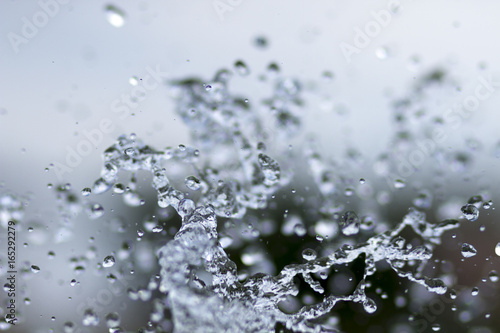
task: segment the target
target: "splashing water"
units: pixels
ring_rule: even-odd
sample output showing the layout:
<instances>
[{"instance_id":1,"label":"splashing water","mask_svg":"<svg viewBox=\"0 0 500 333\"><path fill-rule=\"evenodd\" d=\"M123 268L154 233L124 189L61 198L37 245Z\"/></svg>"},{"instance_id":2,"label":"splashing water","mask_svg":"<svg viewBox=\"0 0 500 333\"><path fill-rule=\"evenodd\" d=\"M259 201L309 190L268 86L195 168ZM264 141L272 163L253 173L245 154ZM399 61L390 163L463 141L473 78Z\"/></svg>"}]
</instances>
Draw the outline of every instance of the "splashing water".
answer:
<instances>
[{"instance_id":1,"label":"splashing water","mask_svg":"<svg viewBox=\"0 0 500 333\"><path fill-rule=\"evenodd\" d=\"M251 211L266 208L274 194L289 183L293 176L289 163L295 157L276 141L273 150L282 159L281 163L263 151L267 149L261 141L269 135L264 126L267 120L250 111L242 99L231 95L227 87L231 73L222 69L209 84L196 79L173 82L178 104L177 111L192 130L192 141L200 150L184 145L157 151L134 136L120 136L117 142L104 152L104 167L100 177L94 184L92 193L101 193L118 186L118 174L124 171L132 172L132 184L136 171L145 170L153 175L152 185L157 193L158 207L173 207L182 219L182 224L174 239L158 249L158 261L161 267L159 288L172 315L173 325L178 332L192 332L202 329L207 332L273 331L278 323L299 332L316 332L321 328L313 322L329 313L338 302L360 303L367 313L377 312L377 303L365 293L366 288L371 285L370 277L376 273L378 262L384 262L400 277L421 285L432 293L443 294L448 290L443 280L423 275L424 269L443 233L459 226L459 220L447 220L437 224L428 222L424 213L412 207L399 224L386 232L374 235L354 245L344 245L319 257L313 249L305 249L302 254L307 263L288 265L274 275L259 273L241 280L236 263L230 259L221 243L227 243L217 230L221 219L241 219L252 215ZM287 138L296 133L301 121L294 111L294 107L299 99L300 86L295 80L277 79L274 96L266 101L274 121L274 135ZM322 199L318 209L323 216L324 230L337 223L330 216L342 210L342 206L336 203L342 181L311 145L306 151L307 160ZM328 294L317 278L318 274L326 279L334 267L351 263L363 257L364 265L363 275L352 293L344 295ZM299 294L295 280L299 275L322 300L289 313L283 312L280 303ZM347 211L337 220L343 236L360 238L362 231L373 229L373 220L369 218L360 219L354 211ZM187 197L188 193L173 186L164 166L171 163L185 165L188 173L184 182L185 188L200 194L196 199ZM420 246L411 246L401 234L409 227L421 241ZM430 193L422 192L416 205L423 208L429 207ZM304 223L294 223L293 230L300 226L301 232L291 232L302 238L308 233ZM471 220L478 215L467 205L462 211L467 219ZM234 65L241 76L249 72L244 63L238 62ZM406 183L398 178L393 186L402 190ZM467 249L462 248L462 254L468 258L473 248L469 244ZM248 258L242 261L252 266L259 262ZM129 186L127 191L135 194L135 186ZM216 155L220 160L211 159L210 152ZM96 322L87 318L87 325ZM111 267L105 260L102 265Z\"/></svg>"},{"instance_id":2,"label":"splashing water","mask_svg":"<svg viewBox=\"0 0 500 333\"><path fill-rule=\"evenodd\" d=\"M190 130L191 144L157 149L146 144L134 134L119 136L116 142L103 152L103 169L91 188L84 187L77 199L67 185L56 188L65 225L82 209L90 219L100 222L108 216L106 205L88 200L108 191L121 198L127 207L143 206L144 202L136 176L142 171L151 175L157 210L134 230L138 242L146 243L152 234L163 237L161 245L153 243L160 274L151 277L147 287L127 290L130 299L152 301L153 309L150 315L150 332L161 332L163 327L175 328L175 332L274 332L278 326L299 332L337 331L342 320L326 321L340 303L353 303L368 314L376 314L381 306L371 290L388 297L382 288L374 288L379 273L387 269L403 283L407 281L439 296L447 293L450 276L436 276L426 269L445 232L460 227L459 213L469 222L479 219L479 208L489 209L478 196L454 212L456 219L448 219L437 223L428 220L425 210L430 208L438 195L420 187L400 223L383 221L377 208L364 209L356 202L364 191L372 191L372 178L353 177L348 174L361 160L354 151L344 166L323 157L324 153L313 140L302 140L302 84L296 80L280 77L278 65L272 64L267 71L272 93L256 108L245 98L234 95L229 89L232 71L220 70L212 80L188 79L170 82L171 93L176 100L176 111ZM379 156L374 168L377 174L387 178L388 190L403 193L413 185L405 179L389 177L399 156L414 149L401 134L395 139L395 151ZM267 258L264 243L278 243L277 236L300 240L298 262L279 266ZM130 242L117 251L103 253L100 258L94 248L88 255L97 258L107 280L113 284L120 276L113 270L127 261L132 252ZM120 331L120 314L88 308L84 310L81 325L92 327L105 323L109 330ZM15 195L0 196L0 222L22 219L23 206ZM332 293L329 284L351 265L361 265L359 278L351 279L352 290ZM378 207L391 201L389 192L382 191L364 202L367 207ZM169 209L180 218L179 230L157 221ZM123 14L115 8L108 13L109 22L116 27L123 25ZM75 275L86 270L86 259L76 258L71 262ZM249 76L250 70L243 61L237 61L233 66L238 76ZM478 251L471 245L463 242L460 252L465 259L476 255ZM288 211L277 198L303 208L303 212ZM295 186L303 172L310 182L303 191ZM308 299L289 310L286 303L299 298ZM77 325L69 321L63 325L65 331L73 331ZM498 282L498 274L491 269L488 277L491 282ZM295 138L308 143L290 147ZM442 326L434 322L431 330L440 331ZM395 111L400 112L409 105L398 105ZM480 298L482 293L474 289L471 294ZM41 270L37 266L31 265L33 274ZM70 286L78 286L76 279L71 279ZM494 250L500 257L500 242ZM174 173L169 166L181 166ZM449 297L457 297L452 290ZM234 256L235 249L242 250Z\"/></svg>"}]
</instances>

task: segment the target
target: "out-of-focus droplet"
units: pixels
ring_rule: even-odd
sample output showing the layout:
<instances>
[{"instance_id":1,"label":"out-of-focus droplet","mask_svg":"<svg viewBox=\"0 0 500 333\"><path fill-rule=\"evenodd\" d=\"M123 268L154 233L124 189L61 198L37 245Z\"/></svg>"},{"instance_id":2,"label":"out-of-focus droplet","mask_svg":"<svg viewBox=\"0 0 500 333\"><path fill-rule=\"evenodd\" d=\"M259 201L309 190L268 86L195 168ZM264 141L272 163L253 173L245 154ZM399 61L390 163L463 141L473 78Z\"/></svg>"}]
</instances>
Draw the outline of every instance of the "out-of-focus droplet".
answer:
<instances>
[{"instance_id":1,"label":"out-of-focus droplet","mask_svg":"<svg viewBox=\"0 0 500 333\"><path fill-rule=\"evenodd\" d=\"M112 5L108 5L105 7L105 11L107 19L110 24L115 27L121 27L124 25L125 21L125 13L120 9Z\"/></svg>"},{"instance_id":2,"label":"out-of-focus droplet","mask_svg":"<svg viewBox=\"0 0 500 333\"><path fill-rule=\"evenodd\" d=\"M342 217L340 221L340 225L342 233L347 236L354 235L358 233L359 231L359 227L360 221L358 217L355 212L351 211L347 211Z\"/></svg>"},{"instance_id":3,"label":"out-of-focus droplet","mask_svg":"<svg viewBox=\"0 0 500 333\"><path fill-rule=\"evenodd\" d=\"M383 46L381 47L380 47L375 50L375 54L378 59L383 60L387 59L389 57L390 53L388 48L384 46Z\"/></svg>"},{"instance_id":4,"label":"out-of-focus droplet","mask_svg":"<svg viewBox=\"0 0 500 333\"><path fill-rule=\"evenodd\" d=\"M138 78L136 76L132 76L134 77L129 78L129 83L133 86L137 86L139 82Z\"/></svg>"},{"instance_id":5,"label":"out-of-focus droplet","mask_svg":"<svg viewBox=\"0 0 500 333\"><path fill-rule=\"evenodd\" d=\"M103 267L107 268L111 267L115 264L115 260L114 256L113 256L109 255L111 256L106 256L103 261Z\"/></svg>"},{"instance_id":6,"label":"out-of-focus droplet","mask_svg":"<svg viewBox=\"0 0 500 333\"><path fill-rule=\"evenodd\" d=\"M81 194L83 196L89 196L91 193L91 189L87 187L87 188L82 189Z\"/></svg>"},{"instance_id":7,"label":"out-of-focus droplet","mask_svg":"<svg viewBox=\"0 0 500 333\"><path fill-rule=\"evenodd\" d=\"M262 49L264 49L268 47L268 41L266 37L262 36L257 36L254 40L254 44L257 48Z\"/></svg>"},{"instance_id":8,"label":"out-of-focus droplet","mask_svg":"<svg viewBox=\"0 0 500 333\"><path fill-rule=\"evenodd\" d=\"M297 236L302 237L306 234L306 230L305 226L301 223L299 223L295 225L293 231L294 229L294 232Z\"/></svg>"},{"instance_id":9,"label":"out-of-focus droplet","mask_svg":"<svg viewBox=\"0 0 500 333\"><path fill-rule=\"evenodd\" d=\"M405 187L406 185L405 181L401 179L396 179L394 182L394 188L399 189L401 189Z\"/></svg>"},{"instance_id":10,"label":"out-of-focus droplet","mask_svg":"<svg viewBox=\"0 0 500 333\"><path fill-rule=\"evenodd\" d=\"M94 219L96 219L100 217L104 214L104 208L98 203L91 203L87 208L87 210L89 218Z\"/></svg>"},{"instance_id":11,"label":"out-of-focus droplet","mask_svg":"<svg viewBox=\"0 0 500 333\"><path fill-rule=\"evenodd\" d=\"M492 270L489 274L488 276L491 282L497 282L499 281L499 277L498 273L494 270Z\"/></svg>"},{"instance_id":12,"label":"out-of-focus droplet","mask_svg":"<svg viewBox=\"0 0 500 333\"><path fill-rule=\"evenodd\" d=\"M113 312L111 313L109 313L105 316L106 324L108 328L112 328L116 327L120 325L120 318L118 314L119 313Z\"/></svg>"},{"instance_id":13,"label":"out-of-focus droplet","mask_svg":"<svg viewBox=\"0 0 500 333\"><path fill-rule=\"evenodd\" d=\"M194 176L189 176L185 178L185 184L187 188L194 191L199 190L201 187L201 183L199 179Z\"/></svg>"},{"instance_id":14,"label":"out-of-focus droplet","mask_svg":"<svg viewBox=\"0 0 500 333\"><path fill-rule=\"evenodd\" d=\"M467 243L463 243L462 247L461 248L461 253L463 257L467 258L475 256L477 254L477 250L471 245Z\"/></svg>"},{"instance_id":15,"label":"out-of-focus droplet","mask_svg":"<svg viewBox=\"0 0 500 333\"><path fill-rule=\"evenodd\" d=\"M436 323L433 323L431 327L433 331L440 331L441 329L441 328L440 324Z\"/></svg>"},{"instance_id":16,"label":"out-of-focus droplet","mask_svg":"<svg viewBox=\"0 0 500 333\"><path fill-rule=\"evenodd\" d=\"M97 326L99 323L99 319L96 313L92 309L88 309L86 310L85 310L82 322L84 326Z\"/></svg>"},{"instance_id":17,"label":"out-of-focus droplet","mask_svg":"<svg viewBox=\"0 0 500 333\"><path fill-rule=\"evenodd\" d=\"M236 70L236 71L239 75L244 76L248 75L250 72L249 68L247 66L242 60L239 60L235 62L234 66Z\"/></svg>"},{"instance_id":18,"label":"out-of-focus droplet","mask_svg":"<svg viewBox=\"0 0 500 333\"><path fill-rule=\"evenodd\" d=\"M74 333L75 329L75 324L72 322L66 322L63 327L63 329L64 333Z\"/></svg>"},{"instance_id":19,"label":"out-of-focus droplet","mask_svg":"<svg viewBox=\"0 0 500 333\"><path fill-rule=\"evenodd\" d=\"M117 194L123 194L125 191L125 186L123 184L119 183L115 184L113 188L113 192Z\"/></svg>"},{"instance_id":20,"label":"out-of-focus droplet","mask_svg":"<svg viewBox=\"0 0 500 333\"><path fill-rule=\"evenodd\" d=\"M267 72L268 70L269 74L274 75L278 74L280 71L280 67L275 63L270 63L267 68Z\"/></svg>"},{"instance_id":21,"label":"out-of-focus droplet","mask_svg":"<svg viewBox=\"0 0 500 333\"><path fill-rule=\"evenodd\" d=\"M495 250L495 254L498 256L500 256L500 242L496 245Z\"/></svg>"},{"instance_id":22,"label":"out-of-focus droplet","mask_svg":"<svg viewBox=\"0 0 500 333\"><path fill-rule=\"evenodd\" d=\"M476 209L476 206L472 204L467 204L463 206L462 205L461 210L463 215L467 220L472 221L472 222L477 220L479 216L479 211L477 207Z\"/></svg>"}]
</instances>

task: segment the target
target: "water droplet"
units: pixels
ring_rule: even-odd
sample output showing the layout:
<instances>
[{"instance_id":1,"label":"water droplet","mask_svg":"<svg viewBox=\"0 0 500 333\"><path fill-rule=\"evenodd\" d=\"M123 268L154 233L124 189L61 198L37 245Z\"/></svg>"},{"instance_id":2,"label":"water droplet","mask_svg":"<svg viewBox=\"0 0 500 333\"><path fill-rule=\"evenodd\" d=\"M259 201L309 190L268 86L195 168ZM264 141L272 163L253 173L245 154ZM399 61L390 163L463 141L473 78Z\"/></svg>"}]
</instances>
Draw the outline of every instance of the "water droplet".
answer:
<instances>
[{"instance_id":1,"label":"water droplet","mask_svg":"<svg viewBox=\"0 0 500 333\"><path fill-rule=\"evenodd\" d=\"M98 203L92 203L91 205L90 203L87 209L87 212L90 219L96 219L104 215L104 208Z\"/></svg>"},{"instance_id":2,"label":"water droplet","mask_svg":"<svg viewBox=\"0 0 500 333\"><path fill-rule=\"evenodd\" d=\"M123 194L125 191L125 186L123 184L119 183L115 184L113 188L113 192L117 194Z\"/></svg>"},{"instance_id":3,"label":"water droplet","mask_svg":"<svg viewBox=\"0 0 500 333\"><path fill-rule=\"evenodd\" d=\"M178 211L179 215L183 218L188 216L192 214L196 206L193 200L189 199L183 199L179 202Z\"/></svg>"},{"instance_id":4,"label":"water droplet","mask_svg":"<svg viewBox=\"0 0 500 333\"><path fill-rule=\"evenodd\" d=\"M137 86L139 81L137 77L135 76L134 76L129 79L129 83L133 86Z\"/></svg>"},{"instance_id":5,"label":"water droplet","mask_svg":"<svg viewBox=\"0 0 500 333\"><path fill-rule=\"evenodd\" d=\"M86 196L85 197L90 195L91 193L91 189L87 187L87 188L82 189L81 194L82 196Z\"/></svg>"},{"instance_id":6,"label":"water droplet","mask_svg":"<svg viewBox=\"0 0 500 333\"><path fill-rule=\"evenodd\" d=\"M73 278L70 282L70 286L75 286L77 283L78 282L74 279Z\"/></svg>"},{"instance_id":7,"label":"water droplet","mask_svg":"<svg viewBox=\"0 0 500 333\"><path fill-rule=\"evenodd\" d=\"M462 205L461 210L463 215L467 220L471 221L475 221L478 219L479 215L479 211L477 207L475 205L471 204L467 204L463 206Z\"/></svg>"},{"instance_id":8,"label":"water droplet","mask_svg":"<svg viewBox=\"0 0 500 333\"><path fill-rule=\"evenodd\" d=\"M365 184L365 182L366 182L364 178L360 178L359 183L361 184Z\"/></svg>"},{"instance_id":9,"label":"water droplet","mask_svg":"<svg viewBox=\"0 0 500 333\"><path fill-rule=\"evenodd\" d=\"M363 302L363 306L364 308L367 313L374 313L377 309L376 303L371 299L370 298L366 298Z\"/></svg>"},{"instance_id":10,"label":"water droplet","mask_svg":"<svg viewBox=\"0 0 500 333\"><path fill-rule=\"evenodd\" d=\"M248 75L250 72L247 66L243 61L239 60L235 62L234 66L236 70L239 75L244 76Z\"/></svg>"},{"instance_id":11,"label":"water droplet","mask_svg":"<svg viewBox=\"0 0 500 333\"><path fill-rule=\"evenodd\" d=\"M498 256L500 256L500 242L496 245L495 250L495 254Z\"/></svg>"},{"instance_id":12,"label":"water droplet","mask_svg":"<svg viewBox=\"0 0 500 333\"><path fill-rule=\"evenodd\" d=\"M163 226L159 225L157 225L153 227L151 231L154 233L159 233L163 231L163 229L164 231Z\"/></svg>"},{"instance_id":13,"label":"water droplet","mask_svg":"<svg viewBox=\"0 0 500 333\"><path fill-rule=\"evenodd\" d=\"M75 328L75 324L72 322L66 322L63 327L64 333L74 333Z\"/></svg>"},{"instance_id":14,"label":"water droplet","mask_svg":"<svg viewBox=\"0 0 500 333\"><path fill-rule=\"evenodd\" d=\"M31 270L33 273L37 273L41 270L40 269L39 267L35 265L31 265Z\"/></svg>"},{"instance_id":15,"label":"water droplet","mask_svg":"<svg viewBox=\"0 0 500 333\"><path fill-rule=\"evenodd\" d=\"M301 223L299 223L294 226L294 232L297 236L302 237L306 234L306 230L305 226Z\"/></svg>"},{"instance_id":16,"label":"water droplet","mask_svg":"<svg viewBox=\"0 0 500 333\"><path fill-rule=\"evenodd\" d=\"M358 233L359 232L359 228L360 222L358 217L355 212L351 211L347 211L342 217L340 221L340 225L342 233L347 236L354 235Z\"/></svg>"},{"instance_id":17,"label":"water droplet","mask_svg":"<svg viewBox=\"0 0 500 333\"><path fill-rule=\"evenodd\" d=\"M85 310L82 322L84 326L97 326L99 323L99 319L96 313L91 309L86 309L88 310Z\"/></svg>"},{"instance_id":18,"label":"water droplet","mask_svg":"<svg viewBox=\"0 0 500 333\"><path fill-rule=\"evenodd\" d=\"M194 176L189 176L185 178L185 184L187 188L194 191L199 190L201 187L201 183L199 179Z\"/></svg>"},{"instance_id":19,"label":"water droplet","mask_svg":"<svg viewBox=\"0 0 500 333\"><path fill-rule=\"evenodd\" d=\"M115 27L121 27L124 25L125 21L125 13L120 9L112 5L107 5L105 9L107 19L110 24Z\"/></svg>"},{"instance_id":20,"label":"water droplet","mask_svg":"<svg viewBox=\"0 0 500 333\"><path fill-rule=\"evenodd\" d=\"M106 256L103 261L103 267L107 268L111 267L115 264L115 260L114 256L113 256L109 255L111 256Z\"/></svg>"},{"instance_id":21,"label":"water droplet","mask_svg":"<svg viewBox=\"0 0 500 333\"><path fill-rule=\"evenodd\" d=\"M264 49L268 47L268 40L263 36L257 36L254 40L254 44L257 48Z\"/></svg>"},{"instance_id":22,"label":"water droplet","mask_svg":"<svg viewBox=\"0 0 500 333\"><path fill-rule=\"evenodd\" d=\"M303 249L302 256L305 260L312 260L316 259L317 255L316 251L312 249L308 248L304 250Z\"/></svg>"},{"instance_id":23,"label":"water droplet","mask_svg":"<svg viewBox=\"0 0 500 333\"><path fill-rule=\"evenodd\" d=\"M479 288L477 287L473 287L471 293L472 296L477 296L479 292Z\"/></svg>"},{"instance_id":24,"label":"water droplet","mask_svg":"<svg viewBox=\"0 0 500 333\"><path fill-rule=\"evenodd\" d=\"M463 243L461 250L462 256L466 258L472 257L476 255L477 254L477 250L471 245L467 243Z\"/></svg>"},{"instance_id":25,"label":"water droplet","mask_svg":"<svg viewBox=\"0 0 500 333\"><path fill-rule=\"evenodd\" d=\"M404 180L400 179L396 179L394 182L394 188L399 189L405 188L406 186L406 184Z\"/></svg>"},{"instance_id":26,"label":"water droplet","mask_svg":"<svg viewBox=\"0 0 500 333\"><path fill-rule=\"evenodd\" d=\"M375 50L375 53L378 59L383 60L387 59L388 58L390 53L388 48L384 46L380 47Z\"/></svg>"},{"instance_id":27,"label":"water droplet","mask_svg":"<svg viewBox=\"0 0 500 333\"><path fill-rule=\"evenodd\" d=\"M433 331L440 331L441 327L440 324L436 323L433 323L431 327Z\"/></svg>"},{"instance_id":28,"label":"water droplet","mask_svg":"<svg viewBox=\"0 0 500 333\"><path fill-rule=\"evenodd\" d=\"M31 304L31 299L27 297L25 298L24 299L24 304L29 305Z\"/></svg>"},{"instance_id":29,"label":"water droplet","mask_svg":"<svg viewBox=\"0 0 500 333\"><path fill-rule=\"evenodd\" d=\"M115 312L111 313L108 313L105 317L107 327L110 328L116 327L120 325L120 319L119 315Z\"/></svg>"},{"instance_id":30,"label":"water droplet","mask_svg":"<svg viewBox=\"0 0 500 333\"><path fill-rule=\"evenodd\" d=\"M491 282L497 282L499 281L499 277L498 273L494 270L492 270L489 274L488 276Z\"/></svg>"},{"instance_id":31,"label":"water droplet","mask_svg":"<svg viewBox=\"0 0 500 333\"><path fill-rule=\"evenodd\" d=\"M270 63L267 68L268 72L272 75L276 75L278 74L280 70L279 66L275 63Z\"/></svg>"}]
</instances>

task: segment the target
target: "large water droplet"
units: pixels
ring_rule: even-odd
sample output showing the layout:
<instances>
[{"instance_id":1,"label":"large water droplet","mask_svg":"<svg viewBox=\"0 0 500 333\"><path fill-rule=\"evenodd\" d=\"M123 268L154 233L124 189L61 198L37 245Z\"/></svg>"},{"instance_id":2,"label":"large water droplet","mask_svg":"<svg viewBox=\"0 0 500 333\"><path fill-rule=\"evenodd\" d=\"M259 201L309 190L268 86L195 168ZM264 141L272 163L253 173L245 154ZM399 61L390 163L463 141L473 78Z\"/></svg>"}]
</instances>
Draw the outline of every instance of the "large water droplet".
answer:
<instances>
[{"instance_id":1,"label":"large water droplet","mask_svg":"<svg viewBox=\"0 0 500 333\"><path fill-rule=\"evenodd\" d=\"M359 231L359 226L360 222L358 216L352 211L347 211L342 217L340 221L340 226L343 234L347 236L354 235L358 233Z\"/></svg>"},{"instance_id":2,"label":"large water droplet","mask_svg":"<svg viewBox=\"0 0 500 333\"><path fill-rule=\"evenodd\" d=\"M467 243L463 243L461 250L462 256L466 258L472 257L476 255L477 254L477 250L471 245Z\"/></svg>"},{"instance_id":3,"label":"large water droplet","mask_svg":"<svg viewBox=\"0 0 500 333\"><path fill-rule=\"evenodd\" d=\"M374 313L377 309L376 303L371 299L367 297L365 301L363 301L363 306L366 312L370 313Z\"/></svg>"},{"instance_id":4,"label":"large water droplet","mask_svg":"<svg viewBox=\"0 0 500 333\"><path fill-rule=\"evenodd\" d=\"M479 215L479 211L477 207L475 205L471 204L466 204L466 205L461 207L461 210L463 215L467 220L471 221L475 221L478 219Z\"/></svg>"},{"instance_id":5,"label":"large water droplet","mask_svg":"<svg viewBox=\"0 0 500 333\"><path fill-rule=\"evenodd\" d=\"M190 189L195 191L200 189L201 187L201 183L199 179L194 176L189 176L185 178L185 183L186 187Z\"/></svg>"},{"instance_id":6,"label":"large water droplet","mask_svg":"<svg viewBox=\"0 0 500 333\"><path fill-rule=\"evenodd\" d=\"M305 260L312 260L316 259L317 255L316 251L312 249L308 248L304 250L303 249L302 256Z\"/></svg>"}]
</instances>

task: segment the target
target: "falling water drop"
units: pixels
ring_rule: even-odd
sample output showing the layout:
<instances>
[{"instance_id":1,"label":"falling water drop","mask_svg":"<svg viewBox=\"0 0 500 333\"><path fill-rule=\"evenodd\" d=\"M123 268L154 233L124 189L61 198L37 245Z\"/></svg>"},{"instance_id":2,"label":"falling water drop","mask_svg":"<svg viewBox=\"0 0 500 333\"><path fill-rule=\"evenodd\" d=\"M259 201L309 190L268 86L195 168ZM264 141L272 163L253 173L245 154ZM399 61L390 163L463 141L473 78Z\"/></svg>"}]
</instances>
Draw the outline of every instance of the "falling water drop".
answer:
<instances>
[{"instance_id":1,"label":"falling water drop","mask_svg":"<svg viewBox=\"0 0 500 333\"><path fill-rule=\"evenodd\" d=\"M475 256L477 254L477 250L471 245L467 243L463 243L462 247L461 248L461 253L463 257L467 258Z\"/></svg>"},{"instance_id":2,"label":"falling water drop","mask_svg":"<svg viewBox=\"0 0 500 333\"><path fill-rule=\"evenodd\" d=\"M479 211L477 207L475 205L471 204L467 204L463 206L462 205L461 209L463 216L468 220L472 222L477 220L479 216Z\"/></svg>"},{"instance_id":3,"label":"falling water drop","mask_svg":"<svg viewBox=\"0 0 500 333\"><path fill-rule=\"evenodd\" d=\"M111 256L106 256L103 261L103 264L102 262L103 267L107 268L111 267L115 264L115 260L114 256L113 256L109 255Z\"/></svg>"}]
</instances>

